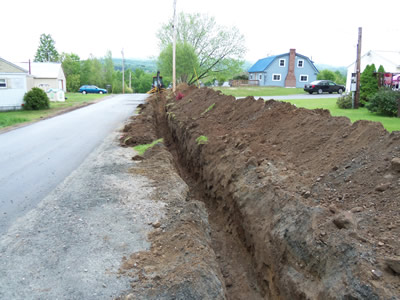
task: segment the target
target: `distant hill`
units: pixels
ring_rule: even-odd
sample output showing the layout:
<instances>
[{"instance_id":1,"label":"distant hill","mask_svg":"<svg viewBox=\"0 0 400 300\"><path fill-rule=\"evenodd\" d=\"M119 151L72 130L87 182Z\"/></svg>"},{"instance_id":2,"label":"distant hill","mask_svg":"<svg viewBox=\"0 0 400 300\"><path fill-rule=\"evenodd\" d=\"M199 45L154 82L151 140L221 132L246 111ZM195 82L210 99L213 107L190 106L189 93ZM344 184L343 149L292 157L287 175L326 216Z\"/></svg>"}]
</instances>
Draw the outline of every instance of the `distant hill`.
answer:
<instances>
[{"instance_id":1,"label":"distant hill","mask_svg":"<svg viewBox=\"0 0 400 300\"><path fill-rule=\"evenodd\" d=\"M315 64L316 68L320 71L326 69L327 69L334 72L339 71L341 74L346 75L347 75L347 68L343 66L334 66L326 64Z\"/></svg>"},{"instance_id":2,"label":"distant hill","mask_svg":"<svg viewBox=\"0 0 400 300\"><path fill-rule=\"evenodd\" d=\"M125 69L130 69L134 71L136 69L141 69L148 73L156 73L157 71L157 64L155 60L145 59L125 59ZM122 70L122 59L120 58L113 58L114 68L117 70Z\"/></svg>"},{"instance_id":3,"label":"distant hill","mask_svg":"<svg viewBox=\"0 0 400 300\"><path fill-rule=\"evenodd\" d=\"M130 69L134 71L136 69L141 69L148 73L156 73L157 71L157 64L156 60L146 59L125 59L125 69ZM122 69L122 58L113 58L114 68L121 71ZM243 69L245 72L254 64L247 61L245 61L243 65Z\"/></svg>"}]
</instances>

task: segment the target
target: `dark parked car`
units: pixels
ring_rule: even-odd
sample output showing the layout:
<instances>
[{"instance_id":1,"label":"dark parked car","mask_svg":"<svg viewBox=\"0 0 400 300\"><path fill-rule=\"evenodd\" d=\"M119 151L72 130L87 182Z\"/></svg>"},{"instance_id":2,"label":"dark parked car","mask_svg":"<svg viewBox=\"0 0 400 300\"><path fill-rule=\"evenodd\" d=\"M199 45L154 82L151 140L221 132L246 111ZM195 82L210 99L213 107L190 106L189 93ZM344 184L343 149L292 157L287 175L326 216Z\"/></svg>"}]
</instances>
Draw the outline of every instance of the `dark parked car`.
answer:
<instances>
[{"instance_id":1,"label":"dark parked car","mask_svg":"<svg viewBox=\"0 0 400 300\"><path fill-rule=\"evenodd\" d=\"M106 89L98 88L97 86L91 85L85 85L81 87L80 86L79 92L81 92L83 94L92 93L96 93L103 94L107 93L107 91Z\"/></svg>"},{"instance_id":2,"label":"dark parked car","mask_svg":"<svg viewBox=\"0 0 400 300\"><path fill-rule=\"evenodd\" d=\"M335 83L329 80L318 80L305 85L304 90L305 91L311 94L315 92L319 94L326 93L331 93L336 92L340 94L341 94L345 91L345 87L342 85L338 85Z\"/></svg>"}]
</instances>

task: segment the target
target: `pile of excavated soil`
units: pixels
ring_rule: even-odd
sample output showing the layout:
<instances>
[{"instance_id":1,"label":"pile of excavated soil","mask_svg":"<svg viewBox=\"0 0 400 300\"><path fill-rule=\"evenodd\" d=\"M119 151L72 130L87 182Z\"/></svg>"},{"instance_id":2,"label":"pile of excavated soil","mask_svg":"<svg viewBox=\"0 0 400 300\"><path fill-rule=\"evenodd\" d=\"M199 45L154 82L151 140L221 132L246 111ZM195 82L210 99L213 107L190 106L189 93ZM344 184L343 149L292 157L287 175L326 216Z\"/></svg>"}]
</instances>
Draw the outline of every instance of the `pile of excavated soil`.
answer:
<instances>
[{"instance_id":1,"label":"pile of excavated soil","mask_svg":"<svg viewBox=\"0 0 400 300\"><path fill-rule=\"evenodd\" d=\"M208 207L224 216L223 230L238 237L251 255L253 268L263 295L270 299L398 299L400 294L400 209L400 132L390 134L378 123L360 121L353 124L345 117L331 117L328 111L302 109L283 102L256 100L252 97L239 100L207 88L199 89L182 85L177 90L185 96L178 101L172 93L152 96L149 100L139 119L133 121L132 129L126 128L122 142L150 135L152 140L163 136L179 158L179 165L197 182L196 187L205 194ZM201 143L199 137L208 140Z\"/></svg>"}]
</instances>

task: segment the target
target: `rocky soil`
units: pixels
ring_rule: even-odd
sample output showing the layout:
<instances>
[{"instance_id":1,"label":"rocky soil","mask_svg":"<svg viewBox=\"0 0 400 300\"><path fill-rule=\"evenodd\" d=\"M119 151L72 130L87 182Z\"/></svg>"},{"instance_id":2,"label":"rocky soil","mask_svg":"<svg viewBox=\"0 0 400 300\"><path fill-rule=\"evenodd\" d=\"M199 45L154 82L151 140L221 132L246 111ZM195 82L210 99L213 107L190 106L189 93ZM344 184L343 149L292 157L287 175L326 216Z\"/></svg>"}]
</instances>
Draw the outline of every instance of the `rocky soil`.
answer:
<instances>
[{"instance_id":1,"label":"rocky soil","mask_svg":"<svg viewBox=\"0 0 400 300\"><path fill-rule=\"evenodd\" d=\"M127 126L120 140L122 145L129 146L164 138L164 143L147 152L132 170L153 179L158 187L153 201L161 200L164 193L175 193L168 205L170 213L158 223L152 224L155 230L149 237L152 244L151 250L133 254L124 260L120 272L132 278L132 291L120 297L128 299L277 299L400 299L400 209L400 132L389 133L378 123L360 121L353 124L346 118L331 117L328 111L301 109L287 103L257 100L251 97L239 100L207 88L197 88L180 85L177 92L183 95L183 99L169 92L149 98L140 115Z\"/></svg>"}]
</instances>

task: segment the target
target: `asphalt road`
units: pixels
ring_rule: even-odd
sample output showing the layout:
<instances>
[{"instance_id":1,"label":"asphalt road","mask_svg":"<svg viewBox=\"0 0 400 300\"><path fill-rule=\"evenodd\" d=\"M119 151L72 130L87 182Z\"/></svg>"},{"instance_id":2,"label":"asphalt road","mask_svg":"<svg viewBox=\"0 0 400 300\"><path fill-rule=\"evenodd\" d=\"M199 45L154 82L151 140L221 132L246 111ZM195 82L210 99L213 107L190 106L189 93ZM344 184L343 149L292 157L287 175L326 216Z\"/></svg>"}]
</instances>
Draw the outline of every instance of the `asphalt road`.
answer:
<instances>
[{"instance_id":1,"label":"asphalt road","mask_svg":"<svg viewBox=\"0 0 400 300\"><path fill-rule=\"evenodd\" d=\"M98 103L49 119L38 122L28 126L0 134L0 235L6 233L10 225L18 218L24 215L32 209L76 168L81 164L84 160L102 141L106 137L134 113L137 105L144 102L147 95L139 94L131 94L111 97Z\"/></svg>"},{"instance_id":2,"label":"asphalt road","mask_svg":"<svg viewBox=\"0 0 400 300\"><path fill-rule=\"evenodd\" d=\"M131 159L135 153L133 149L120 147L118 140L120 132L116 130L103 139L102 143L93 150L84 161L36 206L27 213L12 222L6 234L0 235L0 299L24 300L29 299L39 300L48 299L82 300L113 299L128 292L132 281L139 281L138 277L134 278L118 274L125 257L129 257L132 253L149 250L150 245L146 237L153 228L150 224L162 219L165 214L165 204L161 201L153 201L154 183L143 176L132 174L131 168L140 163Z\"/></svg>"}]
</instances>

